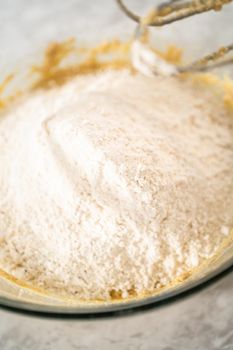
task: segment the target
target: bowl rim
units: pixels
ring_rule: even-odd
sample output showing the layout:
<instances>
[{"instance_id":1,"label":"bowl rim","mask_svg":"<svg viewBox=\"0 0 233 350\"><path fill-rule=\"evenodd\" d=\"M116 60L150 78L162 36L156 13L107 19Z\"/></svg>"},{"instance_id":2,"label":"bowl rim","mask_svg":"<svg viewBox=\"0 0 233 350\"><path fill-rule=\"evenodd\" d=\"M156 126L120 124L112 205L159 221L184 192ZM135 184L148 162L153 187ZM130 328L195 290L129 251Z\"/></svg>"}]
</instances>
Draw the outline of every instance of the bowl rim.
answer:
<instances>
[{"instance_id":1,"label":"bowl rim","mask_svg":"<svg viewBox=\"0 0 233 350\"><path fill-rule=\"evenodd\" d=\"M192 276L183 282L165 290L163 290L155 295L134 298L123 301L110 301L100 303L94 302L88 302L78 305L74 305L70 304L70 306L60 305L49 305L26 301L18 300L13 298L0 295L0 307L6 308L12 311L19 312L24 312L36 315L61 317L68 316L80 316L93 317L110 314L120 313L143 309L161 305L165 303L174 301L180 297L180 299L193 292L197 292L211 284L222 277L233 272L233 255L225 260L222 264L218 265L213 269L199 278L193 279Z\"/></svg>"}]
</instances>

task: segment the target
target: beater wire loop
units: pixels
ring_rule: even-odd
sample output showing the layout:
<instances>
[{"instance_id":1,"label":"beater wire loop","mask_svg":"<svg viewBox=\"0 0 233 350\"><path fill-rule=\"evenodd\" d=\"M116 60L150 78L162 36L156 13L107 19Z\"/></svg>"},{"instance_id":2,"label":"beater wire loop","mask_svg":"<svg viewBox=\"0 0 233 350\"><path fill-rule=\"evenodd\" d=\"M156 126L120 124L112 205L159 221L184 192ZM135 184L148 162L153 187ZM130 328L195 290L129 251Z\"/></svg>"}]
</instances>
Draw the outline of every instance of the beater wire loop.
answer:
<instances>
[{"instance_id":1,"label":"beater wire loop","mask_svg":"<svg viewBox=\"0 0 233 350\"><path fill-rule=\"evenodd\" d=\"M183 0L169 0L157 6L145 16L140 16L132 11L125 5L124 0L116 0L119 6L128 17L139 24L135 33L135 39L141 40L145 31L149 26L158 27L163 26L195 15L211 11L220 11L224 5L232 3L233 0L189 0L191 1ZM188 65L181 67L176 67L178 72L199 71L203 71L214 68L233 63L233 57L225 58L228 53L233 50L233 44L223 47Z\"/></svg>"}]
</instances>

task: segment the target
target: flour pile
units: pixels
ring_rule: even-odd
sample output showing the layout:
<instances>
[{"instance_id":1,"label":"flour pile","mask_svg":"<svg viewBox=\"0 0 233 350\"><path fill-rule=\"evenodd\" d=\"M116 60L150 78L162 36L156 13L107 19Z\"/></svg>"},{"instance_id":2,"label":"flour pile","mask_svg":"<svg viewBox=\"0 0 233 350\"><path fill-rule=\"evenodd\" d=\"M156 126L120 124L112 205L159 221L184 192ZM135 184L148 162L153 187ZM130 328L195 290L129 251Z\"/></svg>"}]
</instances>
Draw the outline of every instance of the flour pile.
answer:
<instances>
[{"instance_id":1,"label":"flour pile","mask_svg":"<svg viewBox=\"0 0 233 350\"><path fill-rule=\"evenodd\" d=\"M189 83L170 77L159 77L149 78L123 70L106 72L76 78L62 87L30 94L0 118L0 268L32 285L59 292L77 296L83 299L110 298L116 294L125 297L133 293L148 292L167 284L214 254L233 226L233 128L232 117L225 112L220 103L215 101L212 95L196 89Z\"/></svg>"}]
</instances>

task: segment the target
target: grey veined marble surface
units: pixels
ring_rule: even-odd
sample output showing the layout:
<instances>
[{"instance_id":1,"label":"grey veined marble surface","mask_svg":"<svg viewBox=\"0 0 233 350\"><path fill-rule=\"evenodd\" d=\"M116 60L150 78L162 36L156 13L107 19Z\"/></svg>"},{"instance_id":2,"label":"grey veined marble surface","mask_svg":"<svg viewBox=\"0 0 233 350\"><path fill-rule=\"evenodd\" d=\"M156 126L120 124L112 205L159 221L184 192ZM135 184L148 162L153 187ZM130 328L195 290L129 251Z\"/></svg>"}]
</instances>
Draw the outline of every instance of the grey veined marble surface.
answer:
<instances>
[{"instance_id":1,"label":"grey veined marble surface","mask_svg":"<svg viewBox=\"0 0 233 350\"><path fill-rule=\"evenodd\" d=\"M233 350L233 308L232 304L233 294L233 271L225 277L199 292L160 307L155 307L146 311L108 318L82 319L47 319L28 316L10 312L5 310L0 310L0 350L93 350L116 350L120 349L125 350Z\"/></svg>"},{"instance_id":2,"label":"grey veined marble surface","mask_svg":"<svg viewBox=\"0 0 233 350\"><path fill-rule=\"evenodd\" d=\"M233 350L233 271L226 276L203 290L162 307L156 307L145 312L135 313L113 318L85 319L48 319L19 314L0 309L0 350L73 350L82 349L119 350ZM113 0L12 0L2 0L0 8L0 80L9 71L15 68L19 69L24 62L34 62L48 42L73 36L83 43L97 41L119 35L129 37L136 26L124 17L117 8ZM193 18L185 23L177 23L161 29L154 30L153 35L159 46L168 43L173 43L186 47L189 55L197 56L217 47L221 44L226 44L232 42L233 32L233 6L229 5L221 14L205 15ZM157 1L150 0L126 0L136 11L144 11Z\"/></svg>"}]
</instances>

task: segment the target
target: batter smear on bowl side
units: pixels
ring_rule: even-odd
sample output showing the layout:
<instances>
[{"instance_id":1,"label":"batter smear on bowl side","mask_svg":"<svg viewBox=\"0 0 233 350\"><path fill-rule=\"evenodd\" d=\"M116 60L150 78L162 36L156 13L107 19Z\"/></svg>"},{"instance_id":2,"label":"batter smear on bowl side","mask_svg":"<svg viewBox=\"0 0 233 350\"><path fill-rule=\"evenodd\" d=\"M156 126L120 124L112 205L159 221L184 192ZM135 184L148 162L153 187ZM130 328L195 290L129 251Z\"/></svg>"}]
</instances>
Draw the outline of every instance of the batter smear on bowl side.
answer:
<instances>
[{"instance_id":1,"label":"batter smear on bowl side","mask_svg":"<svg viewBox=\"0 0 233 350\"><path fill-rule=\"evenodd\" d=\"M156 77L150 78L123 69L118 71L110 70L78 77L60 87L34 92L22 98L13 106L4 112L0 120L0 268L33 286L88 300L112 298L116 293L124 299L132 293L138 295L166 285L212 256L233 228L233 118L212 93L195 88L191 82L174 77Z\"/></svg>"}]
</instances>

